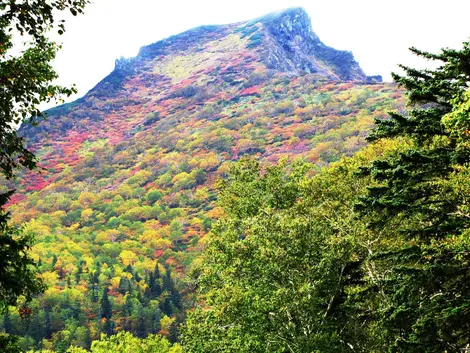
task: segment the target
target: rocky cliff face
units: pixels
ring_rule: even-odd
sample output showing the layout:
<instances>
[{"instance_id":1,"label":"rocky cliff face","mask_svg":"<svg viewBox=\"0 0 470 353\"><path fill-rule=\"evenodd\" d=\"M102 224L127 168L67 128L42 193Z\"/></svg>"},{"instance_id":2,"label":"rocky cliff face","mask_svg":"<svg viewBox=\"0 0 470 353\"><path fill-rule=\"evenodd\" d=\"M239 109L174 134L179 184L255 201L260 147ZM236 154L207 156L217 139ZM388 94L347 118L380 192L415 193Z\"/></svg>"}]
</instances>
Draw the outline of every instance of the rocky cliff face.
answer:
<instances>
[{"instance_id":1,"label":"rocky cliff face","mask_svg":"<svg viewBox=\"0 0 470 353\"><path fill-rule=\"evenodd\" d=\"M298 73L312 73L333 79L348 81L362 81L367 79L366 75L355 60L351 52L337 50L333 48L326 46L312 30L311 20L306 12L301 8L296 8L276 13L270 14L257 20L263 25L270 36L270 40L266 43L265 56L265 62L267 67L281 71Z\"/></svg>"}]
</instances>

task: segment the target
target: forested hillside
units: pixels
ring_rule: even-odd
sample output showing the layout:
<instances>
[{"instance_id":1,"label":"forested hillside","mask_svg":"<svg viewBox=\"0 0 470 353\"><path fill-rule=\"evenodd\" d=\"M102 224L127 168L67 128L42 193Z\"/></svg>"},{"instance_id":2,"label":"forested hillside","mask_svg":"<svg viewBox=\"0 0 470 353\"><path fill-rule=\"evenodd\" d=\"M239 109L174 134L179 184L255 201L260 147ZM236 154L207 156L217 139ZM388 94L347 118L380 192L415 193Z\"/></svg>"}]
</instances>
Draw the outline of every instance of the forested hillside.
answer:
<instances>
[{"instance_id":1,"label":"forested hillside","mask_svg":"<svg viewBox=\"0 0 470 353\"><path fill-rule=\"evenodd\" d=\"M63 353L71 345L86 348L103 333L107 335L126 330L141 339L152 333L165 336L169 343L179 341L181 323L185 321L186 311L201 303L195 296L197 286L188 273L201 271L201 254L208 243L214 246L206 235L222 216L213 234L228 232L230 228L220 228L231 214L232 204L226 186L222 186L222 201L217 201L220 180L231 180L239 158L252 157L267 166L285 159L301 159L308 164L308 179L344 156L351 156L364 147L375 119L386 119L388 111L402 111L405 102L401 89L376 77L367 77L349 52L336 50L323 44L312 31L309 18L302 9L292 9L247 22L221 26L200 27L142 48L137 58L117 60L115 70L80 100L47 111L48 119L35 126L25 126L21 132L39 159L41 168L24 176L8 206L13 221L35 236L36 243L31 253L47 286L46 292L18 310L11 308L0 324L5 332L22 336L20 346L24 349L51 349ZM305 177L300 172L291 184L274 192L280 207L294 207L298 197L313 203L318 189L295 186ZM272 196L256 191L256 184L240 186L252 200L236 214L242 219L257 202L270 202ZM334 233L341 246L348 246L334 228L294 251L315 247ZM234 254L236 267L252 261L244 255L244 241ZM272 276L282 275L286 263L276 269L264 268ZM333 202L345 202L351 210L352 196L341 195ZM254 166L246 171L251 179L264 174ZM270 185L285 183L280 168ZM353 213L341 210L346 215L342 222L354 222ZM223 267L234 274L245 273L241 268ZM337 256L346 261L351 254L338 252ZM247 346L238 351L256 351L261 348ZM315 270L326 274L329 266ZM264 266L256 268L257 277ZM274 249L271 256L281 256ZM326 204L322 212L329 212Z\"/></svg>"}]
</instances>

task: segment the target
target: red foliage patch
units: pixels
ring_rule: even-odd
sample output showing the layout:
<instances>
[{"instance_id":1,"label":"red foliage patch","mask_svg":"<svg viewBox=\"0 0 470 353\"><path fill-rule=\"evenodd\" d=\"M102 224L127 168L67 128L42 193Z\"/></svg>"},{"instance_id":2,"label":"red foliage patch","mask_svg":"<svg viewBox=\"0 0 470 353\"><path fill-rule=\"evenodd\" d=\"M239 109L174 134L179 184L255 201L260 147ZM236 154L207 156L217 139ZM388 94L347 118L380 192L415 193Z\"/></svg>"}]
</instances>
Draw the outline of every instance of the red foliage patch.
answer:
<instances>
[{"instance_id":1,"label":"red foliage patch","mask_svg":"<svg viewBox=\"0 0 470 353\"><path fill-rule=\"evenodd\" d=\"M254 86L247 88L243 90L240 92L240 96L245 96L257 94L261 94L260 87L258 86Z\"/></svg>"}]
</instances>

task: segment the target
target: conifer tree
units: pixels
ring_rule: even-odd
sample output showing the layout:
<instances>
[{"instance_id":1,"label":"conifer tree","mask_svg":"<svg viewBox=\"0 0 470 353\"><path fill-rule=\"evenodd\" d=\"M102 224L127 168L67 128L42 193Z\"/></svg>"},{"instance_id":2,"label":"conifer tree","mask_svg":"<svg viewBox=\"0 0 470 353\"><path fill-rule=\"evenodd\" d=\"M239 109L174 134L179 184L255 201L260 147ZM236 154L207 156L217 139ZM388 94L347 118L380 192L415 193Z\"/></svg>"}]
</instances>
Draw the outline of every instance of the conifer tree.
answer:
<instances>
[{"instance_id":1,"label":"conifer tree","mask_svg":"<svg viewBox=\"0 0 470 353\"><path fill-rule=\"evenodd\" d=\"M152 323L152 332L153 334L157 334L158 333L160 329L160 325L161 313L159 309L156 309L154 313Z\"/></svg>"},{"instance_id":2,"label":"conifer tree","mask_svg":"<svg viewBox=\"0 0 470 353\"><path fill-rule=\"evenodd\" d=\"M142 307L141 309L140 307L138 315L139 317L138 325L136 329L136 336L140 338L144 338L145 337L147 333L145 325L144 314Z\"/></svg>"},{"instance_id":3,"label":"conifer tree","mask_svg":"<svg viewBox=\"0 0 470 353\"><path fill-rule=\"evenodd\" d=\"M8 334L12 333L12 325L11 321L10 314L9 310L6 310L3 319L3 324L4 332Z\"/></svg>"},{"instance_id":4,"label":"conifer tree","mask_svg":"<svg viewBox=\"0 0 470 353\"><path fill-rule=\"evenodd\" d=\"M467 240L470 219L461 211L467 202L468 182L464 182L470 154L469 144L461 143L464 134L446 121L446 117L463 104L470 82L470 43L465 43L461 50L445 49L438 55L411 49L417 55L439 63L436 69L418 70L402 66L406 76L394 75L394 79L407 91L410 108L403 114L393 113L390 120L377 121L377 127L368 140L400 139L404 147L393 156L377 158L371 166L363 169L362 173L373 177L377 185L369 188L368 194L359 201L358 210L374 213L370 226L374 231L382 233L393 241L392 245L373 255L369 260L382 270L381 280L376 283L376 290L383 297L381 310L377 310L378 320L387 334L393 352L456 352L470 341L470 299L470 247Z\"/></svg>"},{"instance_id":5,"label":"conifer tree","mask_svg":"<svg viewBox=\"0 0 470 353\"><path fill-rule=\"evenodd\" d=\"M52 325L50 313L50 308L46 307L45 309L44 307L44 338L49 339L51 338L52 334Z\"/></svg>"},{"instance_id":6,"label":"conifer tree","mask_svg":"<svg viewBox=\"0 0 470 353\"><path fill-rule=\"evenodd\" d=\"M173 308L171 302L171 300L169 296L166 296L160 306L161 308L162 313L170 317L173 315Z\"/></svg>"},{"instance_id":7,"label":"conifer tree","mask_svg":"<svg viewBox=\"0 0 470 353\"><path fill-rule=\"evenodd\" d=\"M100 302L100 314L101 318L104 318L109 320L112 316L112 306L108 296L108 289L106 286L103 290L103 293Z\"/></svg>"},{"instance_id":8,"label":"conifer tree","mask_svg":"<svg viewBox=\"0 0 470 353\"><path fill-rule=\"evenodd\" d=\"M153 298L156 298L160 296L162 292L162 289L160 283L161 273L160 275L159 265L157 261L153 274L154 284L153 282L152 292Z\"/></svg>"},{"instance_id":9,"label":"conifer tree","mask_svg":"<svg viewBox=\"0 0 470 353\"><path fill-rule=\"evenodd\" d=\"M132 288L131 283L128 278L124 277L121 277L118 288L119 292L124 295L127 293L131 293L132 292Z\"/></svg>"},{"instance_id":10,"label":"conifer tree","mask_svg":"<svg viewBox=\"0 0 470 353\"><path fill-rule=\"evenodd\" d=\"M162 289L164 291L168 291L166 292L171 293L173 286L173 281L171 277L171 270L169 266L166 266L165 269L165 274L163 278Z\"/></svg>"}]
</instances>

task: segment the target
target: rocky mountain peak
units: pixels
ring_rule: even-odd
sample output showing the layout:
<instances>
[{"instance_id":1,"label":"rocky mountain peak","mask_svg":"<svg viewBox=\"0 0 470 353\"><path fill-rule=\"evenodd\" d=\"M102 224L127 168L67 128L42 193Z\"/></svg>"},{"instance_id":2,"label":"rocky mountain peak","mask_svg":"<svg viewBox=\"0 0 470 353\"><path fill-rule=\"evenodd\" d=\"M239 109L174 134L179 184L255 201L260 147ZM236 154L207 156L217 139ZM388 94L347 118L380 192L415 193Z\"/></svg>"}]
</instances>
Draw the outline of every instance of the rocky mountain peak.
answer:
<instances>
[{"instance_id":1,"label":"rocky mountain peak","mask_svg":"<svg viewBox=\"0 0 470 353\"><path fill-rule=\"evenodd\" d=\"M248 26L257 22L261 23L269 34L271 41L266 45L264 59L267 67L273 69L286 72L317 74L332 79L347 81L365 81L370 80L363 71L355 60L351 52L347 51L337 50L324 44L317 35L313 32L311 19L303 8L291 8L286 10L275 12L249 22ZM373 79L380 81L379 76Z\"/></svg>"},{"instance_id":2,"label":"rocky mountain peak","mask_svg":"<svg viewBox=\"0 0 470 353\"><path fill-rule=\"evenodd\" d=\"M260 22L264 23L267 27L281 27L287 33L294 33L311 32L311 20L309 16L305 10L300 7L295 8L290 8L285 10L274 12L259 18Z\"/></svg>"}]
</instances>

